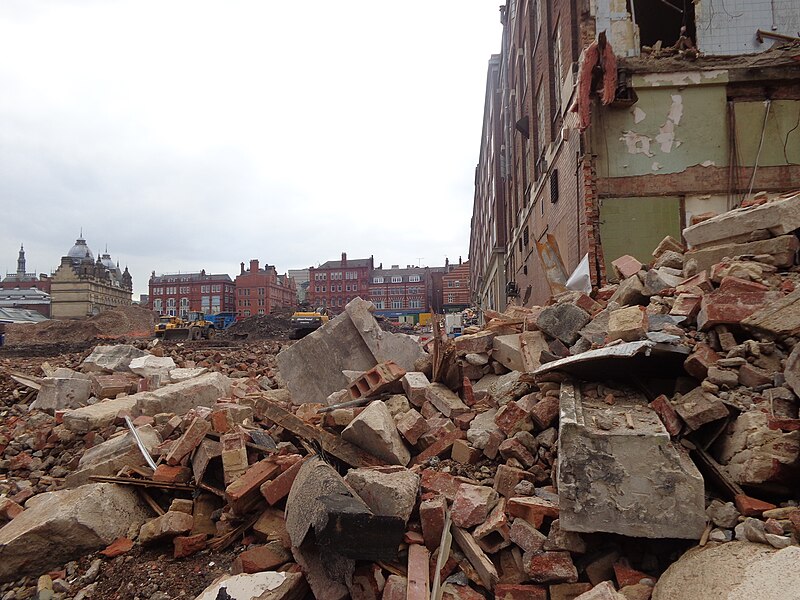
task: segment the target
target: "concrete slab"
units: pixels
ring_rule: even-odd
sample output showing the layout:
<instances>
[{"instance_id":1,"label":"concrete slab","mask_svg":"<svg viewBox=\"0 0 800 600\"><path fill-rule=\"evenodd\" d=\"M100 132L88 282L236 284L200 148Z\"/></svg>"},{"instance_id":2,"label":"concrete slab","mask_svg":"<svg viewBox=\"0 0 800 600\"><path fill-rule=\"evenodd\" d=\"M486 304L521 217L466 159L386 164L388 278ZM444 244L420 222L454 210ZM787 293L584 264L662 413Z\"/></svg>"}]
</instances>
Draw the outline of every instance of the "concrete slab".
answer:
<instances>
[{"instance_id":1,"label":"concrete slab","mask_svg":"<svg viewBox=\"0 0 800 600\"><path fill-rule=\"evenodd\" d=\"M561 528L565 531L615 533L634 537L699 539L706 525L703 478L686 453L674 445L655 411L648 407L646 399L632 392L609 406L600 399L583 398L578 386L569 381L561 385L560 413L558 484Z\"/></svg>"},{"instance_id":2,"label":"concrete slab","mask_svg":"<svg viewBox=\"0 0 800 600\"><path fill-rule=\"evenodd\" d=\"M330 394L347 387L350 382L344 374L343 370L367 371L379 363L391 360L407 371L414 371L414 363L425 356L425 352L418 343L408 336L384 331L379 327L371 312L374 308L373 304L358 297L346 305L344 312L314 332L281 351L277 357L278 367L291 393L292 401L296 404L315 402L323 403Z\"/></svg>"}]
</instances>

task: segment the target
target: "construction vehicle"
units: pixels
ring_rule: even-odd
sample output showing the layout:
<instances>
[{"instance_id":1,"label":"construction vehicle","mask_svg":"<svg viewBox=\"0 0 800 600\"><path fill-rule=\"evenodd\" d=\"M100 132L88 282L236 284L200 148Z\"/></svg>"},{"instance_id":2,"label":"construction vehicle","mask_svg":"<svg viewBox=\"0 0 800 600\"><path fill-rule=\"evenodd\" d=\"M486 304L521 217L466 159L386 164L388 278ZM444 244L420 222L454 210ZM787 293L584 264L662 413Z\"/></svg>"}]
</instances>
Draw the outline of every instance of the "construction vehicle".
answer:
<instances>
[{"instance_id":1,"label":"construction vehicle","mask_svg":"<svg viewBox=\"0 0 800 600\"><path fill-rule=\"evenodd\" d=\"M211 320L207 320L203 312L193 311L188 313L185 319L177 317L161 317L167 320L160 336L157 333L157 337L161 337L165 340L196 340L201 338L210 339L215 336L216 330L214 324ZM168 319L174 319L171 323ZM160 323L155 327L160 327Z\"/></svg>"},{"instance_id":2,"label":"construction vehicle","mask_svg":"<svg viewBox=\"0 0 800 600\"><path fill-rule=\"evenodd\" d=\"M206 315L206 320L210 321L213 323L215 330L222 331L226 329L236 322L236 312L221 312L211 315Z\"/></svg>"},{"instance_id":3,"label":"construction vehicle","mask_svg":"<svg viewBox=\"0 0 800 600\"><path fill-rule=\"evenodd\" d=\"M311 333L329 321L329 315L325 308L320 307L313 312L303 312L299 311L294 313L290 319L290 324L292 328L290 335L290 339L300 339Z\"/></svg>"},{"instance_id":4,"label":"construction vehicle","mask_svg":"<svg viewBox=\"0 0 800 600\"><path fill-rule=\"evenodd\" d=\"M154 328L154 334L156 338L162 338L167 330L171 330L183 326L183 322L178 316L162 315L159 319Z\"/></svg>"}]
</instances>

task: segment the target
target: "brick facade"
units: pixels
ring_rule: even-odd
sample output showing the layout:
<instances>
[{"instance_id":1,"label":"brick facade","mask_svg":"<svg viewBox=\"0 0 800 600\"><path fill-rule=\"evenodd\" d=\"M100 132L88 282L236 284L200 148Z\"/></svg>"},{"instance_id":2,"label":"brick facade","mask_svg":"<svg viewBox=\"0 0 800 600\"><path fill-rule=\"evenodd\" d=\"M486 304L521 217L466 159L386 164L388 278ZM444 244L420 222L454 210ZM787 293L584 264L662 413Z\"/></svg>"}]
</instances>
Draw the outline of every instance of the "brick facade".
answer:
<instances>
[{"instance_id":1,"label":"brick facade","mask_svg":"<svg viewBox=\"0 0 800 600\"><path fill-rule=\"evenodd\" d=\"M249 268L245 271L245 265L242 261L240 274L235 278L236 298L236 309L237 317L245 317L268 314L279 308L291 308L297 306L297 290L294 279L285 275L278 275L276 268L270 264L259 269L259 260L252 259Z\"/></svg>"},{"instance_id":2,"label":"brick facade","mask_svg":"<svg viewBox=\"0 0 800 600\"><path fill-rule=\"evenodd\" d=\"M441 304L443 312L449 312L462 310L471 306L470 279L470 268L469 261L456 265L448 266L448 271L442 275L442 295Z\"/></svg>"},{"instance_id":3,"label":"brick facade","mask_svg":"<svg viewBox=\"0 0 800 600\"><path fill-rule=\"evenodd\" d=\"M157 277L154 271L149 281L149 307L159 314L183 316L192 311L199 311L209 314L216 314L220 312L235 312L235 285L228 274L206 274L204 269L197 273L166 274Z\"/></svg>"},{"instance_id":4,"label":"brick facade","mask_svg":"<svg viewBox=\"0 0 800 600\"><path fill-rule=\"evenodd\" d=\"M337 261L328 261L316 267L309 268L309 285L305 301L313 307L326 307L334 313L339 313L349 301L358 296L366 298L369 292L370 275L374 267L373 257L362 259L348 259L346 253L342 253L341 260Z\"/></svg>"},{"instance_id":5,"label":"brick facade","mask_svg":"<svg viewBox=\"0 0 800 600\"><path fill-rule=\"evenodd\" d=\"M426 267L411 267L401 268L397 265L393 265L390 269L377 268L371 272L368 299L374 303L379 314L385 314L391 317L402 316L410 317L431 311L431 299L432 291L430 269Z\"/></svg>"}]
</instances>

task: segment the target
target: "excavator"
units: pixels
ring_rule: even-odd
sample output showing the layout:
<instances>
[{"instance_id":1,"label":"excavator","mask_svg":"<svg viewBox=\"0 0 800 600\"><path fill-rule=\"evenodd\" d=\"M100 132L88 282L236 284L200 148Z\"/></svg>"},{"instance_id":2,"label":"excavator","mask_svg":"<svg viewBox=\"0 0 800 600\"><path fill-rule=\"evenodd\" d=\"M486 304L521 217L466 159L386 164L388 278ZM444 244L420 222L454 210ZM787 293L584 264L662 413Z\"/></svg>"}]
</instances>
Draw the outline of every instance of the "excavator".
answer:
<instances>
[{"instance_id":1,"label":"excavator","mask_svg":"<svg viewBox=\"0 0 800 600\"><path fill-rule=\"evenodd\" d=\"M290 335L290 339L300 339L311 333L329 321L329 315L325 307L321 307L312 312L305 312L299 311L294 313L290 319L290 324L292 328Z\"/></svg>"},{"instance_id":2,"label":"excavator","mask_svg":"<svg viewBox=\"0 0 800 600\"><path fill-rule=\"evenodd\" d=\"M185 319L175 316L169 316L165 315L160 317L159 322L155 327L155 337L167 340L185 340L210 339L214 337L216 330L212 321L206 319L204 312L194 311L188 313Z\"/></svg>"}]
</instances>

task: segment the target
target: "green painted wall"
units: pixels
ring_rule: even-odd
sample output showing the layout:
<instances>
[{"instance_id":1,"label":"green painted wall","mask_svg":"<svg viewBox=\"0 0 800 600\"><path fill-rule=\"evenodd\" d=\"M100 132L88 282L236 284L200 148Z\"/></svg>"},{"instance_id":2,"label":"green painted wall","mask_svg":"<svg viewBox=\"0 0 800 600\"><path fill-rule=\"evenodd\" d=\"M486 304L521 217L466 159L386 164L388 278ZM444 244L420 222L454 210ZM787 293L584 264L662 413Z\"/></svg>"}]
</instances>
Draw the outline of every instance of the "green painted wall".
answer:
<instances>
[{"instance_id":1,"label":"green painted wall","mask_svg":"<svg viewBox=\"0 0 800 600\"><path fill-rule=\"evenodd\" d=\"M632 255L645 264L653 260L652 252L666 235L671 235L677 239L681 237L680 220L680 199L676 197L634 197L605 199L601 200L600 215L600 233L608 277L613 277L612 261L625 254Z\"/></svg>"},{"instance_id":2,"label":"green painted wall","mask_svg":"<svg viewBox=\"0 0 800 600\"><path fill-rule=\"evenodd\" d=\"M621 177L648 174L678 173L690 166L701 164L721 166L727 165L728 149L726 113L726 90L724 82L712 85L708 84L679 87L665 85L637 87L638 102L627 108L607 108L600 110L594 105L591 138L592 151L598 155L598 177Z\"/></svg>"},{"instance_id":3,"label":"green painted wall","mask_svg":"<svg viewBox=\"0 0 800 600\"><path fill-rule=\"evenodd\" d=\"M778 100L772 102L764 131L764 140L759 161L759 166L774 166L785 165L789 163L800 164L800 100ZM766 110L765 102L739 102L735 103L736 133L741 165L754 165L761 136Z\"/></svg>"}]
</instances>

